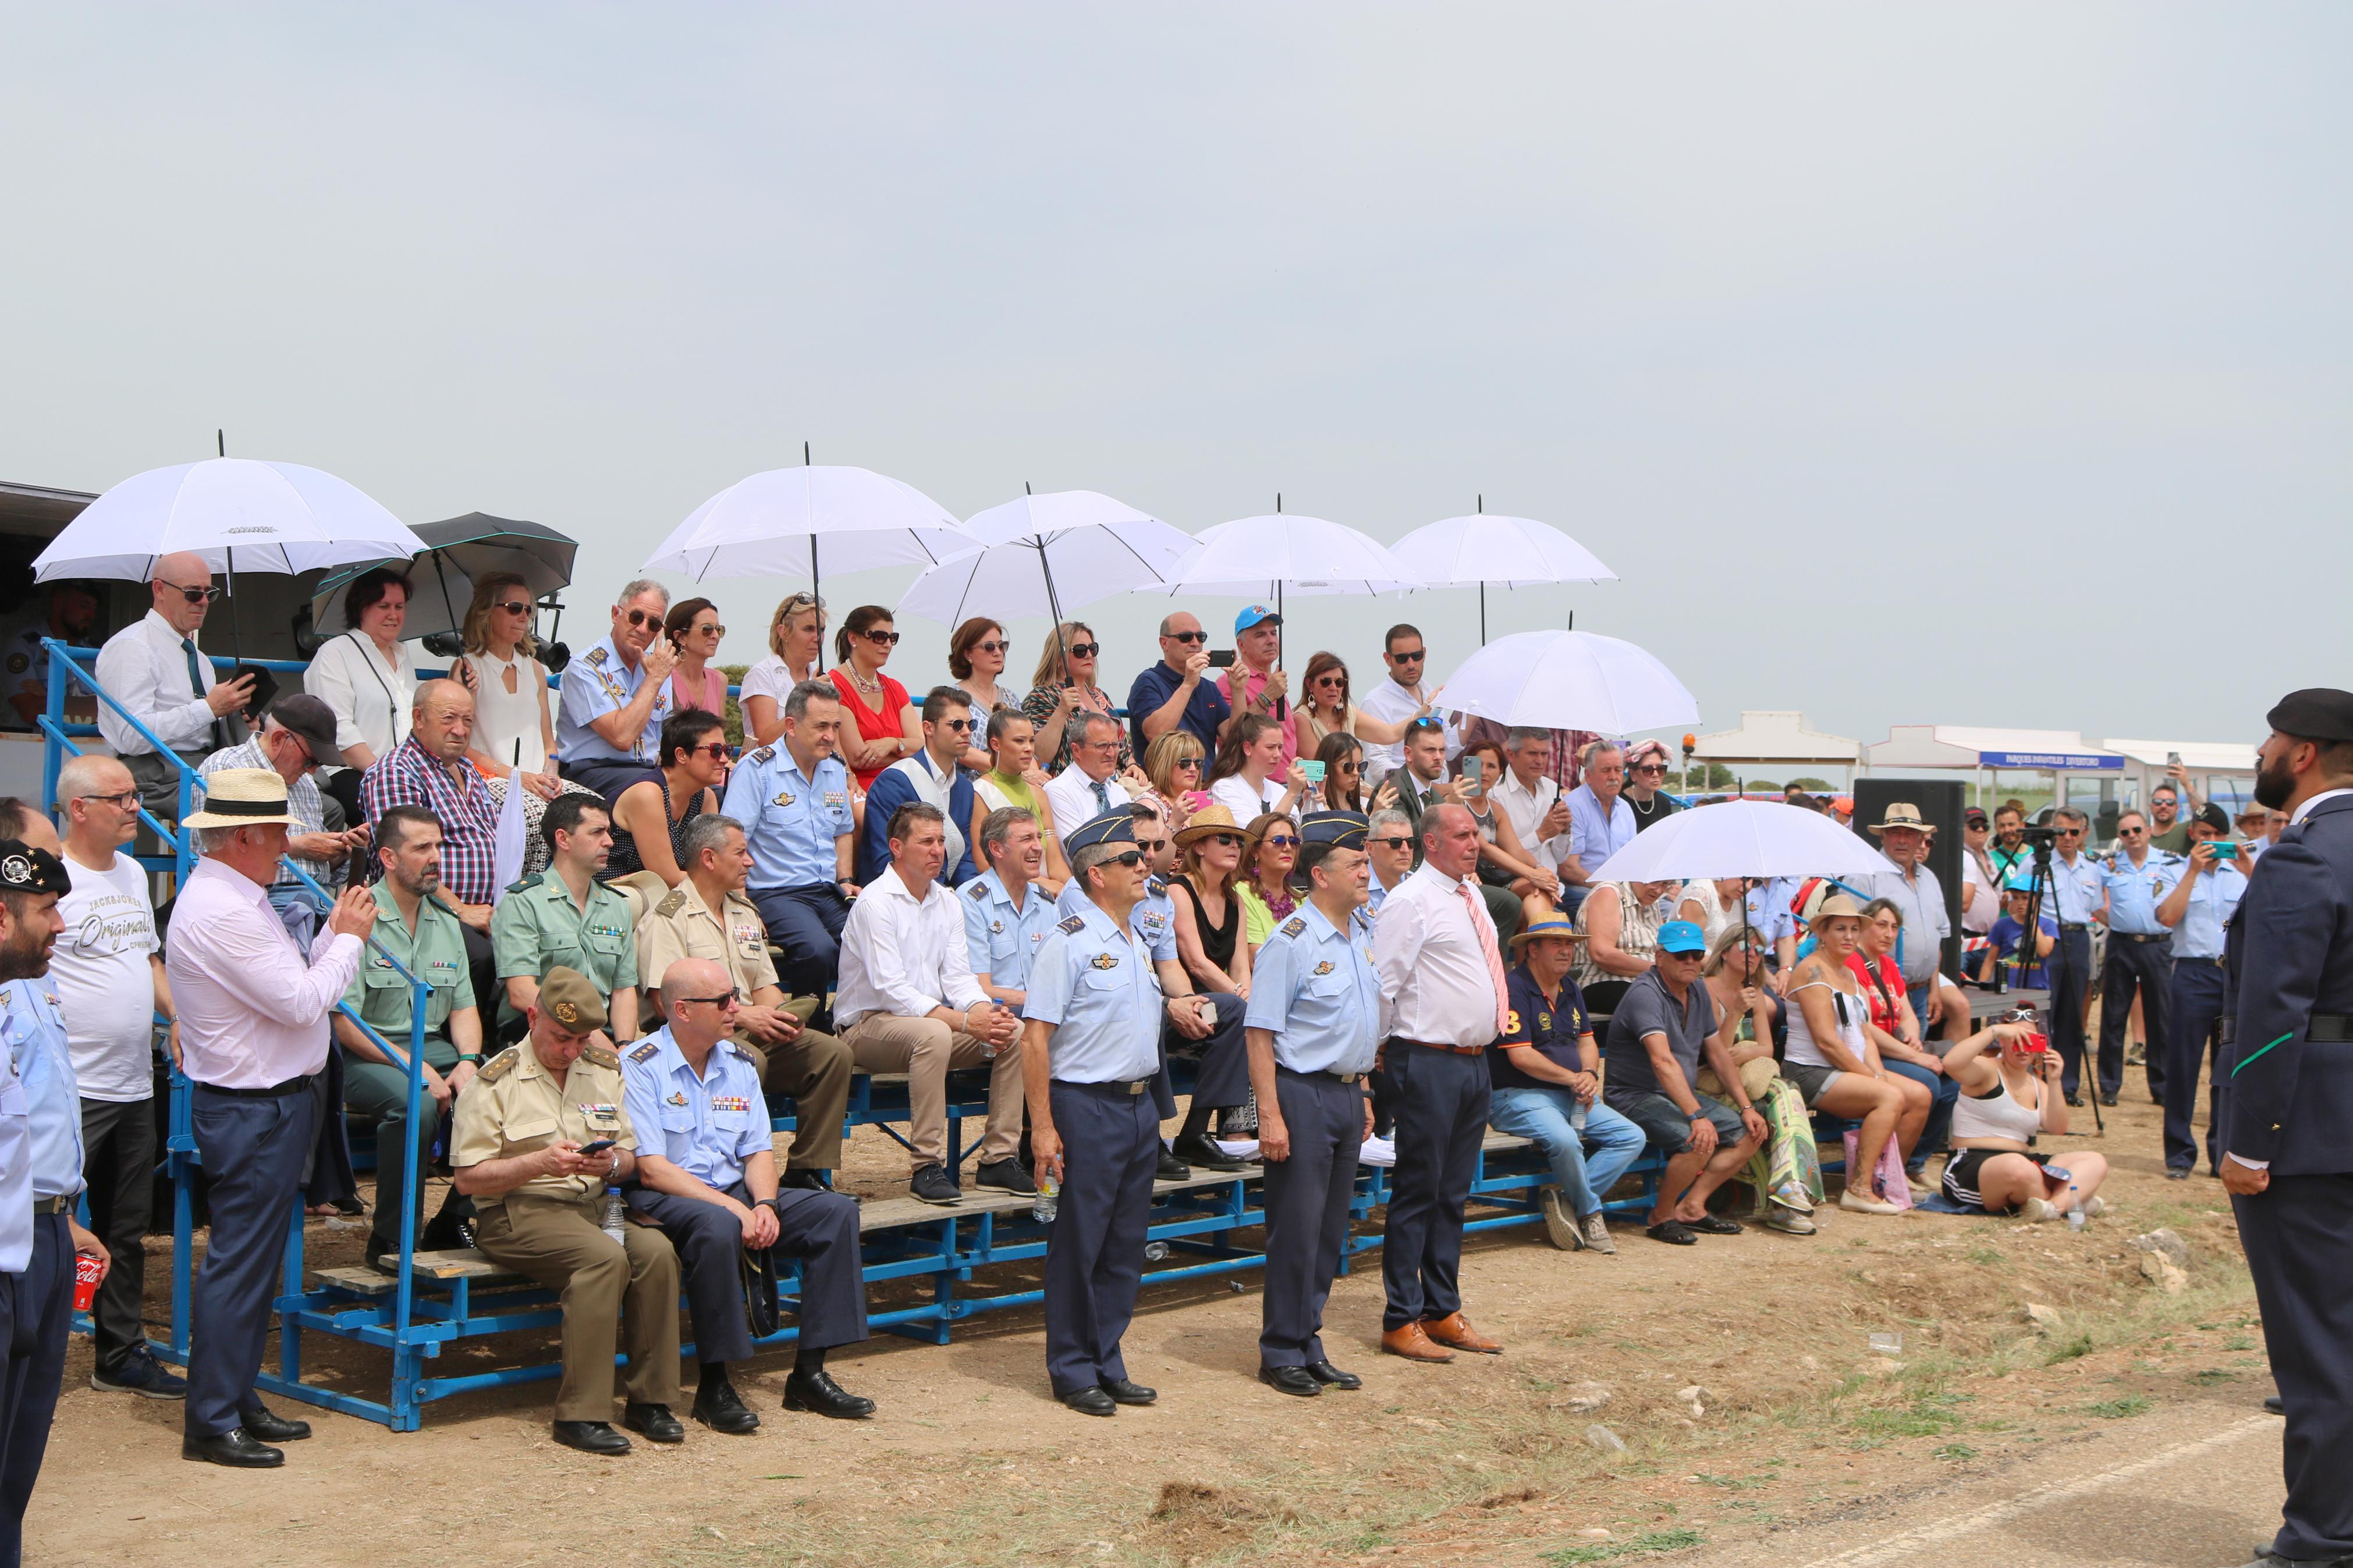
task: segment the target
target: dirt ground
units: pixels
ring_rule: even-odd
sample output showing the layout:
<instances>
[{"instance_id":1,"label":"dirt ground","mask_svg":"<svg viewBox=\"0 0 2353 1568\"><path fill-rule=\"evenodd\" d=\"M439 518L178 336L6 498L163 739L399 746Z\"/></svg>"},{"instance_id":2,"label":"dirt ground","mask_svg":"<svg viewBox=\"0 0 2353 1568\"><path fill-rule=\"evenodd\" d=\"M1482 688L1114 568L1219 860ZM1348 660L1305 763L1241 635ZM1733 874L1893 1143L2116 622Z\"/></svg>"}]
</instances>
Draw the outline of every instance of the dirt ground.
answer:
<instances>
[{"instance_id":1,"label":"dirt ground","mask_svg":"<svg viewBox=\"0 0 2353 1568\"><path fill-rule=\"evenodd\" d=\"M90 1392L88 1345L77 1340L47 1468L27 1519L27 1562L45 1563L554 1563L629 1557L666 1563L1378 1563L1432 1560L1535 1564L1642 1560L1704 1545L1712 1561L1805 1562L1809 1526L1855 1520L1942 1487L1999 1494L2048 1478L2073 1441L2197 1404L2239 1420L2270 1390L2250 1288L2219 1183L2163 1181L2156 1116L2135 1074L2105 1139L2061 1139L2109 1153L2111 1210L2081 1232L1989 1218L1825 1213L1822 1234L1807 1239L1758 1230L1674 1249L1620 1226L1618 1257L1556 1252L1534 1226L1476 1237L1463 1267L1467 1310L1507 1351L1426 1368L1377 1353L1381 1299L1376 1253L1337 1284L1326 1319L1335 1360L1366 1377L1363 1392L1297 1401L1254 1382L1257 1277L1148 1290L1125 1346L1133 1375L1162 1391L1159 1405L1103 1420L1070 1414L1048 1398L1036 1311L984 1315L944 1348L882 1336L833 1358L844 1385L880 1402L875 1420L842 1425L781 1410L785 1353L765 1354L735 1378L765 1421L756 1436L725 1439L691 1423L686 1445L602 1461L553 1445L545 1384L438 1402L415 1435L293 1406L319 1428L279 1472L235 1473L179 1459L180 1406ZM2188 1289L2169 1296L2142 1279L2126 1238L2165 1225L2193 1249ZM853 1143L852 1184L881 1194L904 1180L903 1158L869 1129ZM313 1364L381 1394L382 1356L311 1338ZM312 1225L315 1261L343 1261L358 1237ZM148 1261L159 1302L167 1258L159 1240ZM527 1349L512 1335L477 1353L513 1358ZM2049 1330L2025 1321L2029 1302L2059 1314ZM1901 1334L1899 1354L1873 1352L1873 1333ZM1626 1447L1597 1448L1599 1425Z\"/></svg>"}]
</instances>

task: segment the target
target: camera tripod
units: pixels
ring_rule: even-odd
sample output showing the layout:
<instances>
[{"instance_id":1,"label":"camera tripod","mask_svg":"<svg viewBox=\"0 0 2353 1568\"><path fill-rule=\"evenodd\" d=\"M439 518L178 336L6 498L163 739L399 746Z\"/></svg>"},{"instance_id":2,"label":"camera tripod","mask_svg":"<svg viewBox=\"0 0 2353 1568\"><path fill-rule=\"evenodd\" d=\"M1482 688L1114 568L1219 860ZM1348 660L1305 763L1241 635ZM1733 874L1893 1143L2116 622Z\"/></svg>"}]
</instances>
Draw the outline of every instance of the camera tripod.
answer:
<instances>
[{"instance_id":1,"label":"camera tripod","mask_svg":"<svg viewBox=\"0 0 2353 1568\"><path fill-rule=\"evenodd\" d=\"M2021 974L2034 966L2027 960L2039 938L2039 919L2046 891L2051 886L2051 874L2057 834L2053 828L2027 826L2022 834L2031 851L2028 909L2015 959ZM2096 1131L2105 1136L2105 1122L2101 1109L2097 1050L2087 1037L2079 1041L2078 1078L2094 1113ZM2063 924L2054 917L2055 939L2052 954L2043 963L2046 979L2053 978L2052 973L2065 958ZM2058 985L2051 984L2051 1033L2056 1035ZM1997 963L1997 984L2003 991L2008 989L2010 966ZM2088 1002L2091 976L2086 973L2085 995ZM2079 1021L2076 1032L2082 1037L2084 1028Z\"/></svg>"}]
</instances>

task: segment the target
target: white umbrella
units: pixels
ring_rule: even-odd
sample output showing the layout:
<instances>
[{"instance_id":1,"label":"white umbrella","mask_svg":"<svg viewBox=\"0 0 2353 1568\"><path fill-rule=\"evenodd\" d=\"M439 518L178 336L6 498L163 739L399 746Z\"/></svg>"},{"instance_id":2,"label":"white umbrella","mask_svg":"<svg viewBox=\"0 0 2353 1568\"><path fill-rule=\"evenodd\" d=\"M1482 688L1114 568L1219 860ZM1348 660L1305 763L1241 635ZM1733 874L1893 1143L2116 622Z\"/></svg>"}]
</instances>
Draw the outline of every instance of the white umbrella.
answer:
<instances>
[{"instance_id":1,"label":"white umbrella","mask_svg":"<svg viewBox=\"0 0 2353 1568\"><path fill-rule=\"evenodd\" d=\"M1195 548L1168 579L1170 590L1276 599L1278 603L1285 590L1305 594L1377 594L1400 591L1422 585L1385 547L1356 530L1318 518L1277 512L1218 524L1196 538Z\"/></svg>"},{"instance_id":2,"label":"white umbrella","mask_svg":"<svg viewBox=\"0 0 2353 1568\"><path fill-rule=\"evenodd\" d=\"M1483 513L1483 496L1478 513L1444 519L1414 530L1389 548L1397 561L1430 586L1477 586L1480 595L1481 642L1486 642L1485 589L1491 584L1513 587L1616 579L1616 574L1581 544L1550 525L1531 519Z\"/></svg>"},{"instance_id":3,"label":"white umbrella","mask_svg":"<svg viewBox=\"0 0 2353 1568\"><path fill-rule=\"evenodd\" d=\"M1585 632L1537 631L1504 636L1474 653L1443 681L1445 707L1504 725L1584 730L1620 736L1635 731L1697 722L1696 700L1665 666L1642 648L1623 640Z\"/></svg>"},{"instance_id":4,"label":"white umbrella","mask_svg":"<svg viewBox=\"0 0 2353 1568\"><path fill-rule=\"evenodd\" d=\"M965 528L984 548L924 571L901 599L896 610L955 626L976 612L999 617L1044 613L1059 626L1064 611L1120 593L1165 587L1177 563L1195 544L1191 535L1113 498L1088 489L1024 496L966 519Z\"/></svg>"},{"instance_id":5,"label":"white umbrella","mask_svg":"<svg viewBox=\"0 0 2353 1568\"><path fill-rule=\"evenodd\" d=\"M859 467L806 466L754 473L699 506L644 563L644 570L678 572L699 583L712 577L796 574L806 567L817 593L823 574L917 562L930 566L979 548L955 516L913 487Z\"/></svg>"},{"instance_id":6,"label":"white umbrella","mask_svg":"<svg viewBox=\"0 0 2353 1568\"><path fill-rule=\"evenodd\" d=\"M236 641L234 576L238 570L292 574L361 562L407 559L424 550L424 542L372 498L332 474L294 464L220 458L146 471L113 486L83 510L35 560L37 583L64 578L149 579L159 556L190 551L229 577L232 641Z\"/></svg>"},{"instance_id":7,"label":"white umbrella","mask_svg":"<svg viewBox=\"0 0 2353 1568\"><path fill-rule=\"evenodd\" d=\"M1895 871L1896 868L1862 837L1817 812L1782 803L1736 800L1677 812L1645 830L1591 873L1594 880L1651 882L1700 878L1865 877Z\"/></svg>"}]
</instances>

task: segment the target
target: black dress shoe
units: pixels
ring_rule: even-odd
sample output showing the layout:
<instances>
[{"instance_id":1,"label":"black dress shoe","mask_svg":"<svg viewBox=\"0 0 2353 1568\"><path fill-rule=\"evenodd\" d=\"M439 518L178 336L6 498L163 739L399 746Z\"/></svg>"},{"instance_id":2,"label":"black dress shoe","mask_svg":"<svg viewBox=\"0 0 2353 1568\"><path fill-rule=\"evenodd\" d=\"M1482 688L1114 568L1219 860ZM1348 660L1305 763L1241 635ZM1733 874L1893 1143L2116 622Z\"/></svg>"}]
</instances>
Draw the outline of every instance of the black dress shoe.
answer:
<instances>
[{"instance_id":1,"label":"black dress shoe","mask_svg":"<svg viewBox=\"0 0 2353 1568\"><path fill-rule=\"evenodd\" d=\"M280 1449L263 1445L240 1426L207 1437L184 1434L183 1459L205 1461L230 1468L263 1468L281 1467L285 1457Z\"/></svg>"},{"instance_id":2,"label":"black dress shoe","mask_svg":"<svg viewBox=\"0 0 2353 1568\"><path fill-rule=\"evenodd\" d=\"M1157 1400L1157 1391L1122 1378L1103 1381L1099 1385L1100 1390L1118 1404L1132 1405L1150 1405Z\"/></svg>"},{"instance_id":3,"label":"black dress shoe","mask_svg":"<svg viewBox=\"0 0 2353 1568\"><path fill-rule=\"evenodd\" d=\"M1191 1167L1177 1157L1164 1145L1158 1157L1155 1179L1158 1181L1182 1181L1189 1179L1192 1173Z\"/></svg>"},{"instance_id":4,"label":"black dress shoe","mask_svg":"<svg viewBox=\"0 0 2353 1568\"><path fill-rule=\"evenodd\" d=\"M1360 1390L1364 1383L1359 1375L1340 1370L1326 1360L1307 1363L1305 1370L1319 1383L1345 1391Z\"/></svg>"},{"instance_id":5,"label":"black dress shoe","mask_svg":"<svg viewBox=\"0 0 2353 1568\"><path fill-rule=\"evenodd\" d=\"M823 1369L806 1374L797 1369L787 1375L783 1404L786 1410L806 1411L838 1419L862 1419L874 1414L875 1401L846 1393Z\"/></svg>"},{"instance_id":6,"label":"black dress shoe","mask_svg":"<svg viewBox=\"0 0 2353 1568\"><path fill-rule=\"evenodd\" d=\"M1257 1376L1261 1382L1285 1394L1305 1397L1320 1396L1324 1385L1301 1364L1261 1368Z\"/></svg>"},{"instance_id":7,"label":"black dress shoe","mask_svg":"<svg viewBox=\"0 0 2353 1568\"><path fill-rule=\"evenodd\" d=\"M2166 1178L2174 1181L2186 1181L2193 1174L2192 1168L2168 1166L2166 1171Z\"/></svg>"},{"instance_id":8,"label":"black dress shoe","mask_svg":"<svg viewBox=\"0 0 2353 1568\"><path fill-rule=\"evenodd\" d=\"M949 1205L961 1202L961 1190L953 1176L943 1164L928 1164L914 1172L910 1182L910 1194L919 1201L940 1205Z\"/></svg>"},{"instance_id":9,"label":"black dress shoe","mask_svg":"<svg viewBox=\"0 0 2353 1568\"><path fill-rule=\"evenodd\" d=\"M583 1452L606 1457L617 1457L629 1453L632 1446L628 1438L613 1429L609 1423L597 1421L559 1421L553 1424L553 1436L559 1444Z\"/></svg>"},{"instance_id":10,"label":"black dress shoe","mask_svg":"<svg viewBox=\"0 0 2353 1568\"><path fill-rule=\"evenodd\" d=\"M780 1180L780 1188L822 1191L831 1190L826 1173L818 1170L800 1170L787 1169Z\"/></svg>"},{"instance_id":11,"label":"black dress shoe","mask_svg":"<svg viewBox=\"0 0 2353 1568\"><path fill-rule=\"evenodd\" d=\"M2118 1102L2118 1097L2116 1091L2105 1090L2101 1094L2101 1102L2104 1107L2116 1107Z\"/></svg>"},{"instance_id":12,"label":"black dress shoe","mask_svg":"<svg viewBox=\"0 0 2353 1568\"><path fill-rule=\"evenodd\" d=\"M2070 1107L2082 1108L2084 1104L2084 1099L2080 1093L2073 1093L2065 1095L2065 1101Z\"/></svg>"},{"instance_id":13,"label":"black dress shoe","mask_svg":"<svg viewBox=\"0 0 2353 1568\"><path fill-rule=\"evenodd\" d=\"M239 1413L240 1428L260 1442L273 1444L302 1440L311 1436L312 1429L307 1422L280 1417L266 1408L258 1405Z\"/></svg>"},{"instance_id":14,"label":"black dress shoe","mask_svg":"<svg viewBox=\"0 0 2353 1568\"><path fill-rule=\"evenodd\" d=\"M1228 1156L1205 1135L1179 1136L1175 1140L1172 1153L1196 1168L1227 1172L1241 1171L1249 1168L1250 1163Z\"/></svg>"},{"instance_id":15,"label":"black dress shoe","mask_svg":"<svg viewBox=\"0 0 2353 1568\"><path fill-rule=\"evenodd\" d=\"M427 1225L417 1244L417 1250L470 1250L475 1247L478 1232L475 1215L454 1216L445 1213L438 1215Z\"/></svg>"},{"instance_id":16,"label":"black dress shoe","mask_svg":"<svg viewBox=\"0 0 2353 1568\"><path fill-rule=\"evenodd\" d=\"M2282 1397L2276 1394L2263 1400L2263 1407L2266 1412L2276 1415L2284 1415L2284 1403Z\"/></svg>"},{"instance_id":17,"label":"black dress shoe","mask_svg":"<svg viewBox=\"0 0 2353 1568\"><path fill-rule=\"evenodd\" d=\"M692 1417L722 1435L744 1435L754 1432L760 1424L758 1415L744 1404L730 1382L722 1380L707 1383L699 1388L691 1408Z\"/></svg>"},{"instance_id":18,"label":"black dress shoe","mask_svg":"<svg viewBox=\"0 0 2353 1568\"><path fill-rule=\"evenodd\" d=\"M1060 1396L1064 1405L1077 1413L1098 1416L1111 1416L1116 1414L1117 1405L1110 1395L1100 1387L1088 1387Z\"/></svg>"},{"instance_id":19,"label":"black dress shoe","mask_svg":"<svg viewBox=\"0 0 2353 1568\"><path fill-rule=\"evenodd\" d=\"M628 1401L624 1406L623 1425L657 1444L667 1445L683 1443L685 1436L684 1428L665 1404Z\"/></svg>"},{"instance_id":20,"label":"black dress shoe","mask_svg":"<svg viewBox=\"0 0 2353 1568\"><path fill-rule=\"evenodd\" d=\"M1015 1158L982 1163L976 1168L976 1186L992 1188L1018 1195L1035 1196L1038 1190L1033 1180Z\"/></svg>"}]
</instances>

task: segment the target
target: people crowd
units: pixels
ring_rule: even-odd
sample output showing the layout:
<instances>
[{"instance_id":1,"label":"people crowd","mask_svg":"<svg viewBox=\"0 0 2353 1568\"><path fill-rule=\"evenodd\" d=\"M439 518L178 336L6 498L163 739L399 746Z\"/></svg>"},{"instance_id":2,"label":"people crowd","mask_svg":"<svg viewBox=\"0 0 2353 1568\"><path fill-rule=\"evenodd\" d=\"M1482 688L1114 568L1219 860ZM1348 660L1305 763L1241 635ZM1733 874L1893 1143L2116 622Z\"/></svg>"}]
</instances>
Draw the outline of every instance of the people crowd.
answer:
<instances>
[{"instance_id":1,"label":"people crowd","mask_svg":"<svg viewBox=\"0 0 2353 1568\"><path fill-rule=\"evenodd\" d=\"M1877 1216L1927 1200L2037 1220L2098 1213L2099 1155L2041 1151L2087 1092L2115 1103L2137 994L2171 1175L2197 1165L2191 1117L2220 1015L2224 932L2278 813L2228 818L2174 783L2119 819L2116 854L2093 858L2084 813L2062 807L2045 878L2022 846L2022 811L1967 812L1958 925L1980 982L2049 990L2044 1015L1979 1025L1943 956L1954 921L1926 855L1937 827L1903 803L1863 824L1890 868L1867 879L1638 880L1609 863L1681 809L1662 743L1451 716L1416 626L1389 627L1370 690L1324 650L1291 682L1279 613L1245 608L1222 649L1188 611L1161 620L1158 661L1120 687L1087 623L1055 625L1022 691L1000 621L965 621L937 683L899 666L892 612L786 597L739 689L742 746L730 744L724 627L712 601L632 581L552 696L522 578L478 581L449 675L422 673L402 637L410 582L391 567L361 574L299 689L256 706L247 680L214 681L195 640L216 591L199 557L156 562L150 614L107 641L96 674L143 730L100 711L113 752L68 762L53 805L0 819L0 961L20 1018L12 1083L67 1048L81 1084L70 1172L35 1162L34 1203L88 1189L91 1224L37 1243L120 1260L96 1300L97 1386L186 1401L185 1452L226 1466L273 1466L307 1430L253 1394L288 1204L370 1212L369 1263L397 1272L406 1248L470 1248L561 1293L565 1345L554 1435L586 1452L617 1454L615 1349L627 1351L621 1426L658 1444L682 1440L675 1300L684 1289L702 1365L690 1416L723 1434L757 1426L727 1371L750 1354L741 1270L800 1262L802 1331L786 1407L853 1418L873 1409L826 1372L825 1351L867 1334L856 1204L835 1189L854 1073L905 1077L908 1196L944 1208L1001 1194L1052 1209L1046 1289L1049 1377L1058 1398L1094 1415L1153 1399L1120 1359L1153 1182L1263 1167L1270 1258L1261 1377L1301 1397L1357 1387L1318 1337L1366 1139L1392 1137L1383 1349L1421 1362L1500 1350L1465 1318L1458 1273L1465 1201L1489 1130L1528 1140L1552 1176L1533 1204L1555 1246L1609 1255L1618 1182L1654 1157L1644 1235L1672 1247L1743 1232L1742 1215L1802 1237L1826 1195L1818 1132L1849 1136L1840 1208ZM213 1226L185 1380L156 1363L139 1331L154 1016L188 1079ZM179 813L179 763L199 773L189 816L198 865L164 912L125 847ZM949 1073L985 1073L986 1122L968 1177L948 1138ZM532 852L520 879L499 885L501 806L522 791ZM2093 928L2105 930L2102 1025L2086 1068ZM375 1138L373 1202L351 1180L346 1121ZM429 1217L422 1205L438 1143L453 1180ZM37 1008L20 984L54 969L57 993ZM796 1127L780 1161L769 1122L788 1107ZM1194 1084L1180 1112L1170 1059Z\"/></svg>"}]
</instances>

